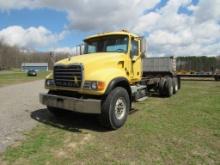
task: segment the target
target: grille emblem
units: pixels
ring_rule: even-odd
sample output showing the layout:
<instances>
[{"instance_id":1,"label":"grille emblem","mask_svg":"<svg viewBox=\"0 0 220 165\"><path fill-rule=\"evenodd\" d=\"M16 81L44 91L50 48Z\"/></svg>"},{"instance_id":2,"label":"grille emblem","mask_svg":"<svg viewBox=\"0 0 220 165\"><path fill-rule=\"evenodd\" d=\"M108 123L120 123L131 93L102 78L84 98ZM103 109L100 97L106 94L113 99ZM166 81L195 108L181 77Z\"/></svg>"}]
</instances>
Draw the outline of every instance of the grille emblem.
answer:
<instances>
[{"instance_id":1,"label":"grille emblem","mask_svg":"<svg viewBox=\"0 0 220 165\"><path fill-rule=\"evenodd\" d=\"M78 80L76 76L74 76L74 83L78 85Z\"/></svg>"}]
</instances>

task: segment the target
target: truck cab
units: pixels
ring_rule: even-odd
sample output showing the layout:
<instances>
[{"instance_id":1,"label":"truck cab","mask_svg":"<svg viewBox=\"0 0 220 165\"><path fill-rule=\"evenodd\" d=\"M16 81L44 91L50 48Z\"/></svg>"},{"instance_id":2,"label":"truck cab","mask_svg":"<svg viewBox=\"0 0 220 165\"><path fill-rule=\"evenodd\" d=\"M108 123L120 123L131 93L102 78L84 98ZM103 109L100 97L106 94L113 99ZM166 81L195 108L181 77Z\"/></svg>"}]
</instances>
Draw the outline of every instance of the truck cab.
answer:
<instances>
[{"instance_id":1,"label":"truck cab","mask_svg":"<svg viewBox=\"0 0 220 165\"><path fill-rule=\"evenodd\" d=\"M141 85L143 70L143 64L142 60L146 53L146 43L144 38L124 30L123 31L102 33L91 36L84 39L84 53L81 55L71 57L57 62L54 66L53 73L47 76L45 83L45 88L48 89L48 93L44 94L40 94L40 100L42 104L46 105L49 111L58 116L65 110L83 113L90 113L99 115L100 121L103 126L112 129L117 129L124 125L131 107L132 102L136 97L136 100L146 96L147 85Z\"/></svg>"}]
</instances>

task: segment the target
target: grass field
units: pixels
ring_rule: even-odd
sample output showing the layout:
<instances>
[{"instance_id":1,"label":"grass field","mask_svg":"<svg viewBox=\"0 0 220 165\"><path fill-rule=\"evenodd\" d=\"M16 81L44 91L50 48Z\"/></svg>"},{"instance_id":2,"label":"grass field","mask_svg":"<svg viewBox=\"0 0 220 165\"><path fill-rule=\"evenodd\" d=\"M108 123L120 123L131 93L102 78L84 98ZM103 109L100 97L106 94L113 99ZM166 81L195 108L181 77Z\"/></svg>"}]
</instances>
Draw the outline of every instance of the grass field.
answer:
<instances>
[{"instance_id":1,"label":"grass field","mask_svg":"<svg viewBox=\"0 0 220 165\"><path fill-rule=\"evenodd\" d=\"M25 82L31 81L35 80L44 79L48 73L49 72L40 72L39 71L38 76L34 77L31 77L27 76L27 74L23 72L17 71L1 71L0 74L0 87L9 85L14 84Z\"/></svg>"},{"instance_id":2,"label":"grass field","mask_svg":"<svg viewBox=\"0 0 220 165\"><path fill-rule=\"evenodd\" d=\"M137 111L130 115L124 127L116 131L107 131L102 129L94 116L69 113L59 120L55 118L44 109L38 110L32 113L31 117L39 121L40 124L30 132L26 133L26 140L22 142L18 142L9 148L1 156L2 164L17 164L24 165L32 164L36 165L45 164L118 164L211 164L215 165L220 164L220 83L213 81L184 81L181 90L176 95L171 98L162 98L152 97L143 102L134 104Z\"/></svg>"}]
</instances>

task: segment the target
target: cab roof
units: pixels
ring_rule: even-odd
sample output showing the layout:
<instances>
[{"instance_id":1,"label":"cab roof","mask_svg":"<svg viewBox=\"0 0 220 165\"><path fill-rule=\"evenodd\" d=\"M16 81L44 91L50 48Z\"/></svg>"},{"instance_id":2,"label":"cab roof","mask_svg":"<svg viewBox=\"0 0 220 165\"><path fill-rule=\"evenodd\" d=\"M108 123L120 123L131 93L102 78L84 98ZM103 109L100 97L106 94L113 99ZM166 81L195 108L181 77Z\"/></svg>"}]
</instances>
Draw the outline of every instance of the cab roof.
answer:
<instances>
[{"instance_id":1,"label":"cab roof","mask_svg":"<svg viewBox=\"0 0 220 165\"><path fill-rule=\"evenodd\" d=\"M126 30L122 30L122 31L108 32L99 33L94 35L92 35L84 39L84 41L90 39L98 37L106 36L111 35L129 35L135 37L139 37L137 34L131 33Z\"/></svg>"}]
</instances>

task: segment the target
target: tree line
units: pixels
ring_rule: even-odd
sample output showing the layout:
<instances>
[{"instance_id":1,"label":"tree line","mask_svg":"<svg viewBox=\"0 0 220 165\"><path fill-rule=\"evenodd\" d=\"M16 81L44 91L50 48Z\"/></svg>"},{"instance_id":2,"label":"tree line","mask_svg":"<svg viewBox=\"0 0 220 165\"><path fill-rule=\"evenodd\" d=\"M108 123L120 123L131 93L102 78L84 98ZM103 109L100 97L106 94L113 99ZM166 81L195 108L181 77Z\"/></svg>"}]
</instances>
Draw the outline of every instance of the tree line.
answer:
<instances>
[{"instance_id":1,"label":"tree line","mask_svg":"<svg viewBox=\"0 0 220 165\"><path fill-rule=\"evenodd\" d=\"M212 57L202 56L199 57L195 56L190 56L186 57L179 57L176 59L177 63L177 70L180 71L187 71L202 72L200 71L206 72L210 72L215 70L216 69L220 69L220 56L216 57Z\"/></svg>"},{"instance_id":2,"label":"tree line","mask_svg":"<svg viewBox=\"0 0 220 165\"><path fill-rule=\"evenodd\" d=\"M20 68L22 63L48 63L50 69L52 69L54 62L55 62L68 57L69 56L71 56L71 54L59 53L53 54L55 53L47 52L26 51L23 51L17 47L13 47L5 45L1 43L0 44L0 70L7 70L13 68ZM198 72L203 71L208 72L216 69L216 68L220 69L220 56L216 57L208 57L204 56L200 57L194 56L190 56L188 57L177 57L176 62L177 60L177 70L180 71L194 71Z\"/></svg>"},{"instance_id":3,"label":"tree line","mask_svg":"<svg viewBox=\"0 0 220 165\"><path fill-rule=\"evenodd\" d=\"M0 70L8 70L14 68L21 68L21 64L24 63L48 63L50 69L52 69L54 62L55 62L68 57L69 55L70 54L60 53L56 53L56 54L49 52L42 52L30 51L22 50L16 47L13 47L5 45L1 43L0 44Z\"/></svg>"}]
</instances>

